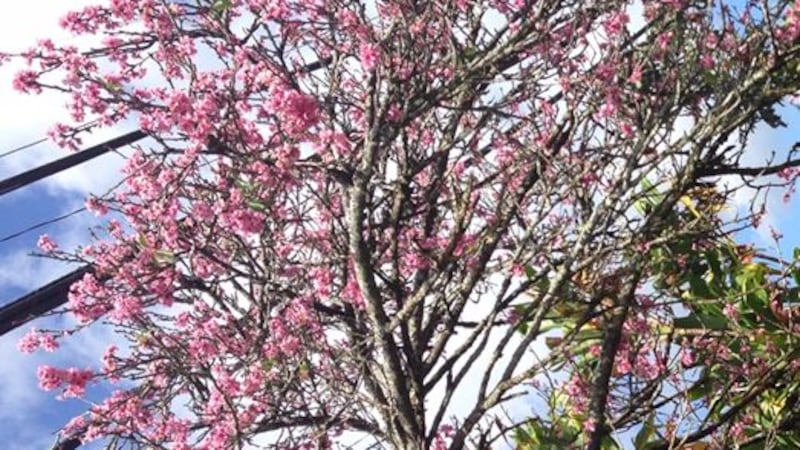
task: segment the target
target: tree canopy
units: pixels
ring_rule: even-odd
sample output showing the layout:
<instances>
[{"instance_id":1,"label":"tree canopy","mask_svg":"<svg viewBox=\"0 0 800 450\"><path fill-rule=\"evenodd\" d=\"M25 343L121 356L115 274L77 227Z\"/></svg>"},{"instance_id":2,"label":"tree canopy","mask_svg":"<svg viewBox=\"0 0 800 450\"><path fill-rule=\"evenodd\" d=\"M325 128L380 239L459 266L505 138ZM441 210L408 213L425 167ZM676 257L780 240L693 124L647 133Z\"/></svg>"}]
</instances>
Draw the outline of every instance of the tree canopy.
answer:
<instances>
[{"instance_id":1,"label":"tree canopy","mask_svg":"<svg viewBox=\"0 0 800 450\"><path fill-rule=\"evenodd\" d=\"M111 382L119 389L65 426L65 434L146 448L393 448L410 450L479 448L622 448L624 436L635 435L635 448L797 448L800 411L797 302L800 262L735 242L735 231L759 226L763 203L753 200L751 209L731 206L737 190L783 186L790 194L800 163L792 147L777 161L750 144L756 126L781 127L780 107L800 91L800 4L792 1L648 0L635 4L614 0L372 0L112 0L67 15L60 25L76 34L97 37L84 47L43 40L21 55L29 64L13 81L22 92L60 91L69 95L72 119L107 126L135 123L151 138L126 163L123 188L86 204L108 220L81 249L63 249L45 236L41 249L54 257L90 265L93 269L72 286L66 312L80 320L76 331L100 322L111 323L127 345L110 347L97 368L40 367L41 387L79 398L92 383ZM57 347L61 330L38 330L19 343L24 351ZM52 134L62 145L77 148L80 143L70 124L56 124Z\"/></svg>"}]
</instances>

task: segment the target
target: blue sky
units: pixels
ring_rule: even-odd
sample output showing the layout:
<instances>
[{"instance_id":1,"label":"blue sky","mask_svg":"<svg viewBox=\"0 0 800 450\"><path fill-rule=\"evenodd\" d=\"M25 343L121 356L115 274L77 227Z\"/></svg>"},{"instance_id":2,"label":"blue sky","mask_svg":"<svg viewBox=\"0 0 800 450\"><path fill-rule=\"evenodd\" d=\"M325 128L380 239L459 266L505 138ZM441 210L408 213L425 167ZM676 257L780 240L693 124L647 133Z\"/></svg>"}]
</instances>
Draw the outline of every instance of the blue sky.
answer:
<instances>
[{"instance_id":1,"label":"blue sky","mask_svg":"<svg viewBox=\"0 0 800 450\"><path fill-rule=\"evenodd\" d=\"M101 353L113 338L106 329L93 329L71 338L64 344L66 348L55 354L39 353L24 356L16 351L16 341L32 326L30 324L0 338L0 442L6 450L32 450L49 448L54 440L53 432L86 407L83 401L57 401L52 392L39 391L35 371L40 364L96 366ZM0 238L27 226L71 211L81 206L87 194L104 192L117 181L122 158L113 153L0 198ZM0 244L0 304L4 304L70 270L67 266L49 260L27 256L34 251L39 234L46 232L62 246L68 248L86 241L88 228L98 222L90 213L83 213L44 229ZM11 80L18 66L12 64L0 67L0 153L43 137L53 122L67 120L64 97L49 94L37 97L19 95L11 89ZM54 37L60 42L74 39L66 36L57 29L57 20L65 11L93 1L30 0L18 3L0 17L0 50L14 50L26 47L40 37ZM767 225L771 224L784 233L783 250L789 250L800 245L800 232L794 229L794 215L800 212L800 199L784 205L778 193L769 199L769 216L761 230L745 232L740 238L765 246L770 245ZM772 149L780 153L800 139L800 115L794 107L786 109L789 128L780 130L760 130L751 149L753 155L767 155ZM66 151L45 143L0 160L0 179L65 155ZM85 137L85 145L97 143L128 130L120 127L101 131ZM53 319L37 321L34 325L41 328L53 326ZM737 198L740 205L749 199L746 193ZM751 157L749 161L755 163L759 158Z\"/></svg>"}]
</instances>

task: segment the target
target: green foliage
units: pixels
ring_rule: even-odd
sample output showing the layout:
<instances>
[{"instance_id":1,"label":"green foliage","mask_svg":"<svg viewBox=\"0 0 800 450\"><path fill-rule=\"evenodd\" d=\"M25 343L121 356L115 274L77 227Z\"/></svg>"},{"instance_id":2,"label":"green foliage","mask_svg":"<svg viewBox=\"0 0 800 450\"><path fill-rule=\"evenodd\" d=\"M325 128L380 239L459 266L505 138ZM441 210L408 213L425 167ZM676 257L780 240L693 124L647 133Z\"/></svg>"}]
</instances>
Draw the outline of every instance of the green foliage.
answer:
<instances>
[{"instance_id":1,"label":"green foliage","mask_svg":"<svg viewBox=\"0 0 800 450\"><path fill-rule=\"evenodd\" d=\"M690 232L664 241L645 252L646 274L655 296L674 299L679 302L671 322L662 327L663 338L676 349L697 338L711 339L714 345L706 349L702 345L691 347L697 353L692 367L694 380L680 396L693 404L697 403L710 421L725 420L722 430L734 423L743 426L744 438L756 443L742 448L765 448L767 442L774 448L800 448L800 432L794 430L800 425L800 383L795 362L799 359L797 312L792 312L800 303L800 249L795 249L792 260L779 265L770 259L759 258L751 247L737 245L728 237L700 240ZM597 307L579 299L590 297L597 287L583 281L583 274L576 274L547 316L546 331L557 331L559 337L551 337L545 342L553 349L568 349L568 355L556 368L589 377L597 360L588 351L604 339L601 313L592 312ZM566 414L564 419L547 424L537 419L518 429L515 438L519 449L580 448L584 416ZM665 444L666 433L654 410L633 425L639 429L634 439L635 448L644 449ZM700 228L709 225L708 210L696 207L692 198L684 199L685 209L677 208L664 221ZM664 198L654 183L643 181L641 197L634 207L645 217L659 207ZM571 400L563 395L553 394L553 414L564 410ZM752 377L742 377L733 367L751 367ZM528 325L524 322L519 325L520 332L527 333ZM617 448L616 443L608 442L602 448ZM527 313L527 306L520 306L518 312ZM703 448L708 444L697 442L698 448ZM734 408L737 414L725 415ZM760 366L764 367L763 373L756 373ZM746 416L748 421L739 423Z\"/></svg>"},{"instance_id":2,"label":"green foliage","mask_svg":"<svg viewBox=\"0 0 800 450\"><path fill-rule=\"evenodd\" d=\"M585 444L585 435L582 431L582 423L575 418L560 418L553 423L548 424L537 418L532 419L515 429L514 438L517 445L516 450L563 450L569 448L582 448ZM608 437L601 443L601 450L618 450L622 448L613 438Z\"/></svg>"},{"instance_id":3,"label":"green foliage","mask_svg":"<svg viewBox=\"0 0 800 450\"><path fill-rule=\"evenodd\" d=\"M220 14L230 9L232 5L232 1L230 0L218 0L212 5L212 10L216 13Z\"/></svg>"}]
</instances>

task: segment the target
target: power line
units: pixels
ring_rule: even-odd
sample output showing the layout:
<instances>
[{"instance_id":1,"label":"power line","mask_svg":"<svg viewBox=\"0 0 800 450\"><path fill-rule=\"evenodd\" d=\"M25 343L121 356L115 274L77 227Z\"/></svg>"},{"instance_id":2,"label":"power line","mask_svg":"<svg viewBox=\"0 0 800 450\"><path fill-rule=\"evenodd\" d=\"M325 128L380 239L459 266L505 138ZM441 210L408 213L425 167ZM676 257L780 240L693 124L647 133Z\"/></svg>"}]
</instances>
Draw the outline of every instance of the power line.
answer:
<instances>
[{"instance_id":1,"label":"power line","mask_svg":"<svg viewBox=\"0 0 800 450\"><path fill-rule=\"evenodd\" d=\"M1 159L16 153L40 144L45 142L50 138L42 138L32 142L12 149L1 154L0 155L0 159Z\"/></svg>"},{"instance_id":2,"label":"power line","mask_svg":"<svg viewBox=\"0 0 800 450\"><path fill-rule=\"evenodd\" d=\"M86 265L63 276L7 304L0 307L0 336L1 336L26 323L66 303L68 298L69 289L72 284L82 278L84 274L89 273L93 270L92 266Z\"/></svg>"},{"instance_id":3,"label":"power line","mask_svg":"<svg viewBox=\"0 0 800 450\"><path fill-rule=\"evenodd\" d=\"M0 238L0 243L4 243L27 233L46 226L61 221L85 211L86 211L86 207L81 207L63 215L40 222L8 235Z\"/></svg>"},{"instance_id":4,"label":"power line","mask_svg":"<svg viewBox=\"0 0 800 450\"><path fill-rule=\"evenodd\" d=\"M87 265L65 275L7 304L0 307L0 335L4 335L10 331L66 303L70 285L92 270L92 266ZM0 195L8 193L49 176L77 165L110 151L142 139L148 135L141 130L135 130L102 143L75 154L43 165L15 176L0 181ZM5 242L15 237L54 222L63 220L85 209L81 208L64 215L32 226L11 235L4 237L1 242Z\"/></svg>"},{"instance_id":5,"label":"power line","mask_svg":"<svg viewBox=\"0 0 800 450\"><path fill-rule=\"evenodd\" d=\"M0 196L1 196L47 177L85 162L117 148L131 144L144 138L148 135L142 130L135 130L79 152L11 177L4 180L0 181Z\"/></svg>"},{"instance_id":6,"label":"power line","mask_svg":"<svg viewBox=\"0 0 800 450\"><path fill-rule=\"evenodd\" d=\"M70 285L92 270L91 266L87 265L65 275L5 305L0 308L0 336L66 303ZM148 135L141 130L136 130L92 147L81 152L38 167L0 182L0 196L51 175L75 166L107 152L140 140ZM51 223L63 220L86 209L80 208L62 216L39 223L5 237L0 242L4 242L23 234Z\"/></svg>"},{"instance_id":7,"label":"power line","mask_svg":"<svg viewBox=\"0 0 800 450\"><path fill-rule=\"evenodd\" d=\"M34 141L9 150L2 153L0 153L0 160L6 157L48 141L50 137L44 137ZM99 123L99 120L96 119L82 124L74 127L74 134L89 131ZM62 134L63 136L67 134Z\"/></svg>"},{"instance_id":8,"label":"power line","mask_svg":"<svg viewBox=\"0 0 800 450\"><path fill-rule=\"evenodd\" d=\"M93 270L92 265L86 265L51 282L7 304L0 307L0 335L4 335L10 331L66 303L71 284ZM102 143L75 154L41 166L4 180L0 181L0 195L8 193L51 175L75 166L107 152L143 139L147 134L141 130L135 130ZM4 242L20 235L79 213L86 208L80 208L62 216L39 223L3 238L0 242Z\"/></svg>"}]
</instances>

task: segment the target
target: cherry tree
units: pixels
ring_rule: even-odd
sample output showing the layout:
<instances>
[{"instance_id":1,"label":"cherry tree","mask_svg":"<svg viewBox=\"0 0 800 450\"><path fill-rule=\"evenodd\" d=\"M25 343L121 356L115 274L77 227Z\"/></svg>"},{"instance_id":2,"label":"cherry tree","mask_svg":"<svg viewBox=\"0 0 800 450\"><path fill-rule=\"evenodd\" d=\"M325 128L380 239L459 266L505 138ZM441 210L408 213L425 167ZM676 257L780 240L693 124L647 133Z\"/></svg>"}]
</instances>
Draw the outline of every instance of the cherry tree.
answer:
<instances>
[{"instance_id":1,"label":"cherry tree","mask_svg":"<svg viewBox=\"0 0 800 450\"><path fill-rule=\"evenodd\" d=\"M613 448L625 430L637 431L639 448L681 448L696 441L722 447L789 439L800 408L787 394L798 381L798 326L791 311L795 264L731 242L732 231L759 225L761 202L732 214L721 209L737 188L793 185L800 163L791 148L785 160L767 160L748 144L757 125L781 126L776 107L800 90L800 5L790 1L648 0L636 5L616 0L352 1L336 0L112 0L64 16L61 25L76 34L96 36L96 45L80 47L44 40L17 57L29 61L14 83L22 92L63 91L75 122L96 119L103 127L135 121L152 139L126 161L123 189L87 200L87 207L108 220L87 245L72 251L43 238L42 249L54 257L91 265L93 271L72 286L66 311L79 322L67 335L98 323L111 323L127 345L110 347L96 368L39 368L41 387L79 398L92 383L111 382L118 390L64 427L66 435L153 448L487 448L515 443L522 448ZM23 350L54 349L63 332L34 330L19 343ZM68 123L52 129L62 146L79 147Z\"/></svg>"}]
</instances>

